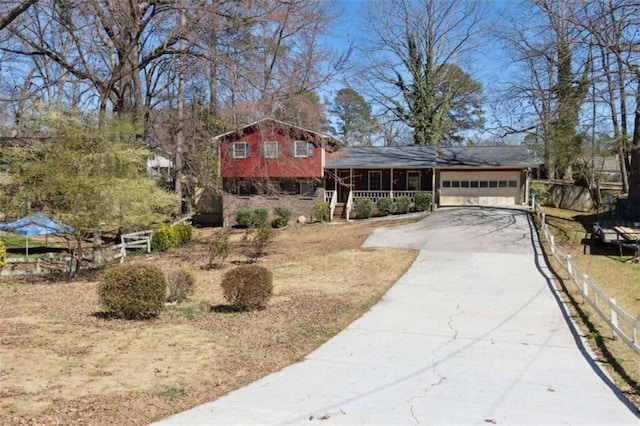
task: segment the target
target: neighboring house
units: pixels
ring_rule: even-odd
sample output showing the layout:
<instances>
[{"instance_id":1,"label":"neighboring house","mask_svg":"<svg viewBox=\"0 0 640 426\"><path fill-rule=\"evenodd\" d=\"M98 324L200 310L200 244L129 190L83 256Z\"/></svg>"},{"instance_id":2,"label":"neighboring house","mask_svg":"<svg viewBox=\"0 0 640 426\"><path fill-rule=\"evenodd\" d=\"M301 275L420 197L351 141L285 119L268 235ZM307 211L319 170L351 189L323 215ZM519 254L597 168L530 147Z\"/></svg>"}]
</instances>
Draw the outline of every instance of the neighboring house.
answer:
<instances>
[{"instance_id":1,"label":"neighboring house","mask_svg":"<svg viewBox=\"0 0 640 426\"><path fill-rule=\"evenodd\" d=\"M367 147L342 147L335 138L270 119L265 119L214 138L219 144L219 161L222 180L222 211L228 225L234 224L236 212L243 208L265 208L269 210L279 206L286 207L296 215L310 216L314 204L319 201L330 202L332 212L344 211L347 219L354 200L368 197L374 202L383 197L395 198L406 195L413 201L416 192L432 193L435 204L441 206L467 205L516 206L527 204L529 188L529 170L541 163L525 146L441 148L428 146Z\"/></svg>"},{"instance_id":2,"label":"neighboring house","mask_svg":"<svg viewBox=\"0 0 640 426\"><path fill-rule=\"evenodd\" d=\"M149 155L146 162L146 170L149 175L157 179L162 179L166 181L171 181L173 162L171 154L157 147L149 148Z\"/></svg>"}]
</instances>

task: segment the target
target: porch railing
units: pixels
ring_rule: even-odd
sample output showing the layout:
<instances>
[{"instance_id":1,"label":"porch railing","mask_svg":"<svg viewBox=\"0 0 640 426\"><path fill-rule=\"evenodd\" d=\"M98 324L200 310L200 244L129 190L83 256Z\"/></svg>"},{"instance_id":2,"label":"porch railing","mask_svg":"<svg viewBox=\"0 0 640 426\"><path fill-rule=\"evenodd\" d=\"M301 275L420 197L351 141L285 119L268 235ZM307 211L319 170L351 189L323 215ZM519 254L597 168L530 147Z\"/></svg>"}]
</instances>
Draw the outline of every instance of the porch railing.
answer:
<instances>
[{"instance_id":1,"label":"porch railing","mask_svg":"<svg viewBox=\"0 0 640 426\"><path fill-rule=\"evenodd\" d=\"M325 190L324 195L324 201L330 203L331 203L332 200L334 195L337 191L333 190Z\"/></svg>"},{"instance_id":2,"label":"porch railing","mask_svg":"<svg viewBox=\"0 0 640 426\"><path fill-rule=\"evenodd\" d=\"M346 220L349 221L350 219L350 212L353 204L354 196L354 191L350 191L349 194L346 205Z\"/></svg>"},{"instance_id":3,"label":"porch railing","mask_svg":"<svg viewBox=\"0 0 640 426\"><path fill-rule=\"evenodd\" d=\"M336 205L337 205L337 191L326 191L331 193L330 200L330 213L329 220L331 221L333 218L334 213Z\"/></svg>"}]
</instances>

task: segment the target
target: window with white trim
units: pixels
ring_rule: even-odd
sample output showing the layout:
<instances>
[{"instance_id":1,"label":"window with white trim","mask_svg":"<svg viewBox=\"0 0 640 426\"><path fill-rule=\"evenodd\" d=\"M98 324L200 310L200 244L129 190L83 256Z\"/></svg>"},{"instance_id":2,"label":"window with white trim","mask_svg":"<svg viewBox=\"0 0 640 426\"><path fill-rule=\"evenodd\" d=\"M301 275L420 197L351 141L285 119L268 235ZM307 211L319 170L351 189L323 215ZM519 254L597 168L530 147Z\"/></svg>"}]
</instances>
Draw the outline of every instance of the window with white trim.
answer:
<instances>
[{"instance_id":1,"label":"window with white trim","mask_svg":"<svg viewBox=\"0 0 640 426\"><path fill-rule=\"evenodd\" d=\"M279 142L275 141L267 141L263 142L263 157L266 158L277 158L281 155L280 154Z\"/></svg>"},{"instance_id":2,"label":"window with white trim","mask_svg":"<svg viewBox=\"0 0 640 426\"><path fill-rule=\"evenodd\" d=\"M382 184L382 172L380 171L369 171L368 176L368 189L371 190L381 190Z\"/></svg>"},{"instance_id":3,"label":"window with white trim","mask_svg":"<svg viewBox=\"0 0 640 426\"><path fill-rule=\"evenodd\" d=\"M407 190L410 191L417 191L421 190L421 173L418 171L408 171L407 174Z\"/></svg>"},{"instance_id":4,"label":"window with white trim","mask_svg":"<svg viewBox=\"0 0 640 426\"><path fill-rule=\"evenodd\" d=\"M294 141L293 151L294 157L308 157L312 156L313 144L309 142L305 141Z\"/></svg>"},{"instance_id":5,"label":"window with white trim","mask_svg":"<svg viewBox=\"0 0 640 426\"><path fill-rule=\"evenodd\" d=\"M250 150L249 149L249 144L246 142L235 142L233 143L232 152L233 158L245 158L249 157Z\"/></svg>"}]
</instances>

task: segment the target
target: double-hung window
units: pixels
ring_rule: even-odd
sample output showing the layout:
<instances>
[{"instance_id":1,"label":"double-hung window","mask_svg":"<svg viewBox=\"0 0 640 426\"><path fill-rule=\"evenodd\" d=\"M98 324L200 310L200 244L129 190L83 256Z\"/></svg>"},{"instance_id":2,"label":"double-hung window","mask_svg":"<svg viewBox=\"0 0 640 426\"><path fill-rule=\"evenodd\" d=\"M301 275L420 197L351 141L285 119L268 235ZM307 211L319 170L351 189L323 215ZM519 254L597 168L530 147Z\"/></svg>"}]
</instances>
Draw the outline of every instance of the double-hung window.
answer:
<instances>
[{"instance_id":1,"label":"double-hung window","mask_svg":"<svg viewBox=\"0 0 640 426\"><path fill-rule=\"evenodd\" d=\"M421 190L421 173L418 171L408 171L407 174L407 190L410 191L417 191Z\"/></svg>"},{"instance_id":2,"label":"double-hung window","mask_svg":"<svg viewBox=\"0 0 640 426\"><path fill-rule=\"evenodd\" d=\"M382 186L382 173L379 171L369 171L368 176L369 177L368 188L370 190L381 190Z\"/></svg>"},{"instance_id":3,"label":"double-hung window","mask_svg":"<svg viewBox=\"0 0 640 426\"><path fill-rule=\"evenodd\" d=\"M233 143L232 152L233 158L246 158L250 156L250 151L249 144L246 142L235 142Z\"/></svg>"},{"instance_id":4,"label":"double-hung window","mask_svg":"<svg viewBox=\"0 0 640 426\"><path fill-rule=\"evenodd\" d=\"M305 157L309 157L313 155L313 145L311 142L303 141L294 141L293 149L293 153L295 158Z\"/></svg>"},{"instance_id":5,"label":"double-hung window","mask_svg":"<svg viewBox=\"0 0 640 426\"><path fill-rule=\"evenodd\" d=\"M275 141L267 141L263 142L263 154L264 158L278 158L280 153L279 142Z\"/></svg>"}]
</instances>

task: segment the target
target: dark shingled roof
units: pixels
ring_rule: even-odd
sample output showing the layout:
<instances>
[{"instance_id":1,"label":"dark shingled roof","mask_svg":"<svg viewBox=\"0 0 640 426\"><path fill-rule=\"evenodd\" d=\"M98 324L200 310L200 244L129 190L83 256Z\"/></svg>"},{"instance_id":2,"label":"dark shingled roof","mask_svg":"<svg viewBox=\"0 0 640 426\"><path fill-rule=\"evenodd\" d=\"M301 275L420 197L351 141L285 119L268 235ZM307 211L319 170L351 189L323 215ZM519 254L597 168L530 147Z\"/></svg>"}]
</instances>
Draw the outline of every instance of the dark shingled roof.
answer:
<instances>
[{"instance_id":1,"label":"dark shingled roof","mask_svg":"<svg viewBox=\"0 0 640 426\"><path fill-rule=\"evenodd\" d=\"M332 154L326 161L325 168L411 168L438 167L533 167L541 163L525 146L465 147L441 148L426 146L409 145L411 146L385 147L345 147Z\"/></svg>"},{"instance_id":2,"label":"dark shingled roof","mask_svg":"<svg viewBox=\"0 0 640 426\"><path fill-rule=\"evenodd\" d=\"M411 145L413 146L383 147L344 147L334 153L327 159L325 167L328 168L413 168L434 167L436 159L436 147L424 146Z\"/></svg>"},{"instance_id":3,"label":"dark shingled roof","mask_svg":"<svg viewBox=\"0 0 640 426\"><path fill-rule=\"evenodd\" d=\"M531 151L526 146L480 146L476 147L438 148L437 167L456 167L454 166L473 167L535 167L541 163Z\"/></svg>"}]
</instances>

